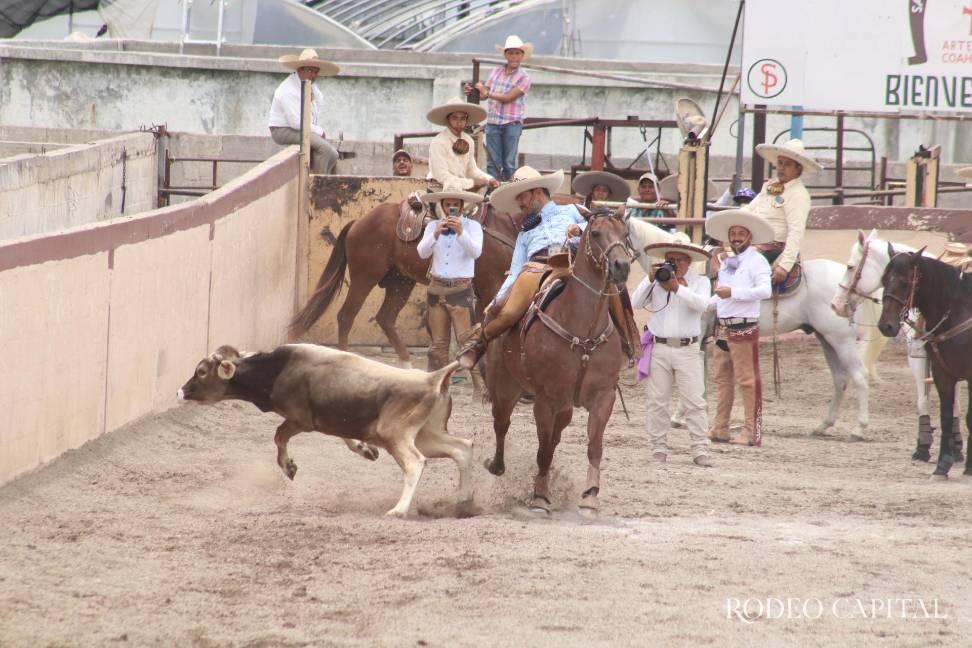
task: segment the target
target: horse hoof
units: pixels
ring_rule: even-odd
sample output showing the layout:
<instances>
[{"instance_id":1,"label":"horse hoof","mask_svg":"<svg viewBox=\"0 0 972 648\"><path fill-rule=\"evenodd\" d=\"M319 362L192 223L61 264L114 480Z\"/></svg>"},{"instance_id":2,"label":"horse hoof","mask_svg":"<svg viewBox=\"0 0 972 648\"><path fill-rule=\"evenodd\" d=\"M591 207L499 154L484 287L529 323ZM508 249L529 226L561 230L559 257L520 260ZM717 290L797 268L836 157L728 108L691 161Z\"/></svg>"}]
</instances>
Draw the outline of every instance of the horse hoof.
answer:
<instances>
[{"instance_id":1,"label":"horse hoof","mask_svg":"<svg viewBox=\"0 0 972 648\"><path fill-rule=\"evenodd\" d=\"M407 518L407 512L398 510L394 508L385 513L385 517L392 517L400 519L404 519Z\"/></svg>"},{"instance_id":2,"label":"horse hoof","mask_svg":"<svg viewBox=\"0 0 972 648\"><path fill-rule=\"evenodd\" d=\"M853 442L862 442L866 440L864 436L862 434L855 432L856 433L851 433L849 439Z\"/></svg>"},{"instance_id":3,"label":"horse hoof","mask_svg":"<svg viewBox=\"0 0 972 648\"><path fill-rule=\"evenodd\" d=\"M484 460L484 466L489 472L495 476L502 476L505 472L505 466L503 463L499 463L494 460Z\"/></svg>"},{"instance_id":4,"label":"horse hoof","mask_svg":"<svg viewBox=\"0 0 972 648\"><path fill-rule=\"evenodd\" d=\"M293 480L297 471L297 466L293 460L288 460L285 466L284 470L284 474L291 480Z\"/></svg>"},{"instance_id":5,"label":"horse hoof","mask_svg":"<svg viewBox=\"0 0 972 648\"><path fill-rule=\"evenodd\" d=\"M598 498L595 496L587 496L582 499L578 506L579 512L586 515L592 516L596 516L600 507Z\"/></svg>"},{"instance_id":6,"label":"horse hoof","mask_svg":"<svg viewBox=\"0 0 972 648\"><path fill-rule=\"evenodd\" d=\"M948 474L943 474L935 473L930 476L929 481L937 482L942 481L948 481Z\"/></svg>"},{"instance_id":7,"label":"horse hoof","mask_svg":"<svg viewBox=\"0 0 972 648\"><path fill-rule=\"evenodd\" d=\"M912 460L927 462L930 461L930 451L926 448L919 448L915 450L912 456Z\"/></svg>"},{"instance_id":8,"label":"horse hoof","mask_svg":"<svg viewBox=\"0 0 972 648\"><path fill-rule=\"evenodd\" d=\"M578 512L580 516L589 519L597 519L599 516L599 510L596 508L590 508L580 504L578 507Z\"/></svg>"},{"instance_id":9,"label":"horse hoof","mask_svg":"<svg viewBox=\"0 0 972 648\"><path fill-rule=\"evenodd\" d=\"M531 501L529 508L530 512L536 514L549 515L551 504L546 498L538 496L534 496Z\"/></svg>"}]
</instances>

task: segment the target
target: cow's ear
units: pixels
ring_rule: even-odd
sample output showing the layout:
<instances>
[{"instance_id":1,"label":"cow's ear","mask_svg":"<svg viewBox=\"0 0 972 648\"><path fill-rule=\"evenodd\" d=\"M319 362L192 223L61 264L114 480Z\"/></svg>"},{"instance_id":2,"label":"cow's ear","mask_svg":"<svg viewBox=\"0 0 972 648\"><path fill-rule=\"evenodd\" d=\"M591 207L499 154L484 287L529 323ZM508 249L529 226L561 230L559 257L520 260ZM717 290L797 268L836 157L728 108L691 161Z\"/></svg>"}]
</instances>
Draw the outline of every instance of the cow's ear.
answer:
<instances>
[{"instance_id":1,"label":"cow's ear","mask_svg":"<svg viewBox=\"0 0 972 648\"><path fill-rule=\"evenodd\" d=\"M228 360L222 360L219 365L217 371L219 377L224 380L230 380L235 375L236 365Z\"/></svg>"}]
</instances>

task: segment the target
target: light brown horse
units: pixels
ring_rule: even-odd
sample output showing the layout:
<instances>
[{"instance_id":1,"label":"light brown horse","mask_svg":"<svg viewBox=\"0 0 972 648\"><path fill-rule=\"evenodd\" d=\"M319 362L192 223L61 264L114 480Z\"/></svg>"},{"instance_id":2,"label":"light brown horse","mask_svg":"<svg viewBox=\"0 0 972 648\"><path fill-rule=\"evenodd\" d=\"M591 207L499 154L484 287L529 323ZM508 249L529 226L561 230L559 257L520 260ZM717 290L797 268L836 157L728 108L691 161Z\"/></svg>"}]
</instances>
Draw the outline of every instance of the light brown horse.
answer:
<instances>
[{"instance_id":1,"label":"light brown horse","mask_svg":"<svg viewBox=\"0 0 972 648\"><path fill-rule=\"evenodd\" d=\"M492 407L496 445L494 458L486 463L487 469L496 476L504 473L504 443L514 407L522 391L535 394L534 414L539 444L537 455L538 474L535 479L531 510L550 513L549 471L562 431L571 421L574 408L580 406L588 410L588 474L580 505L582 510L597 511L603 433L613 409L619 374L625 362L620 336L609 316L608 297L624 284L630 271L629 239L625 222L608 212L598 212L591 217L562 293L534 320L525 333L521 330L529 316L508 332L491 343L487 351L485 376Z\"/></svg>"},{"instance_id":2,"label":"light brown horse","mask_svg":"<svg viewBox=\"0 0 972 648\"><path fill-rule=\"evenodd\" d=\"M383 203L364 216L345 225L339 235L314 292L292 322L291 334L296 337L306 332L325 312L340 290L347 270L349 277L348 293L338 313L338 348L346 351L353 322L369 293L377 286L385 288L385 295L376 317L376 321L403 362L408 363L410 356L395 327L398 315L407 302L416 283L426 284L431 259L421 259L417 252L417 241L403 242L395 234L401 204ZM481 315L482 308L492 300L504 280L504 273L510 268L517 229L510 215L494 213L490 206L479 219L484 230L482 255L476 261L473 285L478 299L477 315Z\"/></svg>"}]
</instances>

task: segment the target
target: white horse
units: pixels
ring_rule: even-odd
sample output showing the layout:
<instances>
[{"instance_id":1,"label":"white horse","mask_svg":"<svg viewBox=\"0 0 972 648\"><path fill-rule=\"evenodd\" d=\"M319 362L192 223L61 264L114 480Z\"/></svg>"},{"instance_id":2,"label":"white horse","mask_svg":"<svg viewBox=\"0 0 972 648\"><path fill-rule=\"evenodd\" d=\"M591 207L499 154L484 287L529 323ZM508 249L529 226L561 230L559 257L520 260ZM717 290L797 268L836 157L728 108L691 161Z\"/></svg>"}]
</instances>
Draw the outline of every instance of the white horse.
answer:
<instances>
[{"instance_id":1,"label":"white horse","mask_svg":"<svg viewBox=\"0 0 972 648\"><path fill-rule=\"evenodd\" d=\"M857 330L853 323L836 315L829 304L843 273L843 266L830 260L818 259L803 262L803 284L796 293L778 301L778 312L774 326L774 300L765 300L761 305L760 330L762 335L787 333L798 329L814 333L819 341L832 376L834 390L827 413L813 434L823 434L834 425L849 380L853 382L857 390L858 411L857 426L850 435L853 440L864 440L869 420L868 398L869 390L867 373L856 346ZM632 218L629 222L629 235L636 250L643 250L645 246L654 243L667 243L673 241L673 235L643 220ZM649 271L652 260L642 254L638 259L645 271Z\"/></svg>"},{"instance_id":2,"label":"white horse","mask_svg":"<svg viewBox=\"0 0 972 648\"><path fill-rule=\"evenodd\" d=\"M858 239L852 246L846 270L831 303L834 313L851 320L861 305L871 308L880 303L883 292L881 278L890 259L888 242L878 238L877 230L873 229L866 238L862 231L858 231ZM928 358L923 344L917 341L914 329L909 327L906 331L908 350L908 361L915 383L919 421L917 446L912 459L924 461L929 461L933 434L929 413L929 397L931 385L926 380L930 375ZM961 457L962 445L959 418L955 417L953 421L957 456ZM871 349L877 349L872 360L876 359L887 337L871 333L880 340L881 344L874 344ZM894 248L896 252L914 252L913 248L895 242ZM959 413L959 390L956 388L954 412ZM912 312L912 319L917 318L917 313Z\"/></svg>"}]
</instances>

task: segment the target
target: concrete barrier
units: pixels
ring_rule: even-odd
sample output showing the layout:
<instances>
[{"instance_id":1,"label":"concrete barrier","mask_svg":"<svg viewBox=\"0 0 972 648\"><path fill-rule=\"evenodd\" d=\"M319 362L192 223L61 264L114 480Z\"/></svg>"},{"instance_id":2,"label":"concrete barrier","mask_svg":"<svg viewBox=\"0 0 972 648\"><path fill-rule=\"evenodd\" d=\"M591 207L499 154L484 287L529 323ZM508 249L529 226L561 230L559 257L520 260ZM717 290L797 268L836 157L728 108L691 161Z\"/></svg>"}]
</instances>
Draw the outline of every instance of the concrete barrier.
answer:
<instances>
[{"instance_id":1,"label":"concrete barrier","mask_svg":"<svg viewBox=\"0 0 972 648\"><path fill-rule=\"evenodd\" d=\"M155 138L149 133L130 133L86 144L77 144L41 153L27 153L0 160L0 240L36 235L150 210L156 205L157 175Z\"/></svg>"},{"instance_id":2,"label":"concrete barrier","mask_svg":"<svg viewBox=\"0 0 972 648\"><path fill-rule=\"evenodd\" d=\"M104 433L174 403L176 390L185 381L200 358L220 344L233 344L243 349L268 349L283 341L296 290L297 152L291 147L204 198L132 217L0 244L0 387L0 410L5 414L0 429L0 484Z\"/></svg>"}]
</instances>

